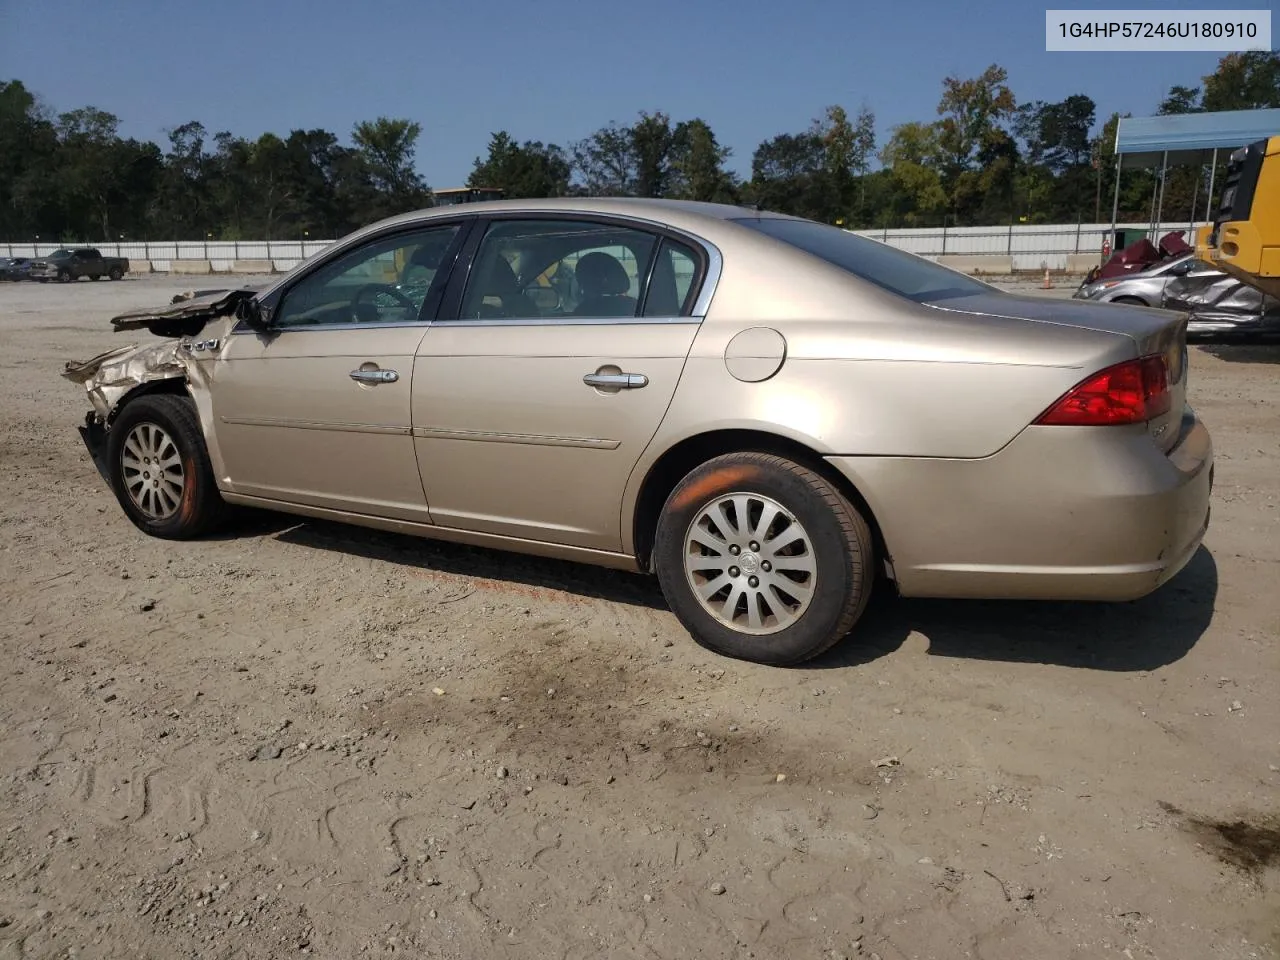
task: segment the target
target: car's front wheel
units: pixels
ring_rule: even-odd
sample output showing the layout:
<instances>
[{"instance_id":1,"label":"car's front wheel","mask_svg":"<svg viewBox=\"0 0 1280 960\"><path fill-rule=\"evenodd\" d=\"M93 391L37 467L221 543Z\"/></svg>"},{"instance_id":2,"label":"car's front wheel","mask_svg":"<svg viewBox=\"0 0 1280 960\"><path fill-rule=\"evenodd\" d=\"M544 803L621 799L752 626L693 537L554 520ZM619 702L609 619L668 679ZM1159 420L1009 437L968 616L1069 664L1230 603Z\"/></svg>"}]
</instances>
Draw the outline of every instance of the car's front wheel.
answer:
<instances>
[{"instance_id":1,"label":"car's front wheel","mask_svg":"<svg viewBox=\"0 0 1280 960\"><path fill-rule=\"evenodd\" d=\"M663 592L674 613L698 643L723 655L769 664L793 664L815 657L846 636L865 608L873 584L874 544L868 522L842 492L819 473L785 458L761 453L736 453L715 458L690 472L670 494L660 516L653 557Z\"/></svg>"},{"instance_id":2,"label":"car's front wheel","mask_svg":"<svg viewBox=\"0 0 1280 960\"><path fill-rule=\"evenodd\" d=\"M212 530L222 519L227 508L218 491L193 402L189 398L167 394L144 395L127 403L117 416L108 433L108 470L116 497L130 520L145 533L165 539L190 539Z\"/></svg>"}]
</instances>

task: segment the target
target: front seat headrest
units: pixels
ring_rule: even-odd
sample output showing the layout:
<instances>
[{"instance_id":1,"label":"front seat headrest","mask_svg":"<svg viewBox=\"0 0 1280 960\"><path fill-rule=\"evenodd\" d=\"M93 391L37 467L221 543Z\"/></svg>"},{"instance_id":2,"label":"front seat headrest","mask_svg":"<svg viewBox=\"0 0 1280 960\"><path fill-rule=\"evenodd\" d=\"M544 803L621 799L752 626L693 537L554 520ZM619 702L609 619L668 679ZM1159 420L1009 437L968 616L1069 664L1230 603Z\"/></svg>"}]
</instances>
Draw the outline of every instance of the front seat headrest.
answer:
<instances>
[{"instance_id":1,"label":"front seat headrest","mask_svg":"<svg viewBox=\"0 0 1280 960\"><path fill-rule=\"evenodd\" d=\"M625 269L619 261L611 255L600 252L592 252L582 257L576 266L575 275L584 293L590 296L616 296L626 294L630 287L630 280Z\"/></svg>"}]
</instances>

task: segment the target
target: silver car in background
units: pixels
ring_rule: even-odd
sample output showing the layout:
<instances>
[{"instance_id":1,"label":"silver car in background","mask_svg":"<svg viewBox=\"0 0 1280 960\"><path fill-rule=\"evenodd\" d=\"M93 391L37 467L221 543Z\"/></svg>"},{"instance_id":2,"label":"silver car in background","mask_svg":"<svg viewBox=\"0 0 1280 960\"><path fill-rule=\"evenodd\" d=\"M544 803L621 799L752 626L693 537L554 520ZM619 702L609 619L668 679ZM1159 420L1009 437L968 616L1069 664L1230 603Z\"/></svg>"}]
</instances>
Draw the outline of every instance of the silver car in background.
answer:
<instances>
[{"instance_id":1,"label":"silver car in background","mask_svg":"<svg viewBox=\"0 0 1280 960\"><path fill-rule=\"evenodd\" d=\"M1265 295L1196 258L1194 254L1186 254L1129 275L1082 284L1072 298L1167 309L1189 314L1187 337L1280 334L1280 301Z\"/></svg>"}]
</instances>

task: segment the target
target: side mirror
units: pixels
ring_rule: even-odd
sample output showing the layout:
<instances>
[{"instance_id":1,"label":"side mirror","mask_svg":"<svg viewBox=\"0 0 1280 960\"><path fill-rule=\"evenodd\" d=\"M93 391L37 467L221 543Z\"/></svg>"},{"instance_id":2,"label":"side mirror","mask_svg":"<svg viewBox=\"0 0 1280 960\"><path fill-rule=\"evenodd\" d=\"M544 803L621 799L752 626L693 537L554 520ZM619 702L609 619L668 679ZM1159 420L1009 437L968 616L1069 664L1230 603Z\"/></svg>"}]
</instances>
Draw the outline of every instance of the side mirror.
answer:
<instances>
[{"instance_id":1,"label":"side mirror","mask_svg":"<svg viewBox=\"0 0 1280 960\"><path fill-rule=\"evenodd\" d=\"M252 329L260 333L268 333L271 328L271 313L270 308L266 307L255 297L250 297L237 304L235 314L237 318L243 321Z\"/></svg>"}]
</instances>

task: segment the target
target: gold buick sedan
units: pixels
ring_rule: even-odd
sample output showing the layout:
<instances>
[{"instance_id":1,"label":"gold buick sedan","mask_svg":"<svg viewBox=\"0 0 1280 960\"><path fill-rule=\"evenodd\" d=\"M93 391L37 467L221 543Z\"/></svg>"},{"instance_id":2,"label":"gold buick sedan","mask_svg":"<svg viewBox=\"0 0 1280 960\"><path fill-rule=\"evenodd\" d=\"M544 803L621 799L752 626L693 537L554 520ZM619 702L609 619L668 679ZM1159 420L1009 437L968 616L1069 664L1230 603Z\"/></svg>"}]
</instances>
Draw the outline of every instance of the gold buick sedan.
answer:
<instances>
[{"instance_id":1,"label":"gold buick sedan","mask_svg":"<svg viewBox=\"0 0 1280 960\"><path fill-rule=\"evenodd\" d=\"M852 631L878 581L906 596L1122 600L1147 595L1185 566L1206 533L1213 470L1210 434L1187 404L1186 316L1153 309L1011 295L930 261L817 222L732 206L628 199L560 199L451 206L400 216L355 232L262 289L214 290L114 319L117 330L145 328L159 338L67 366L63 376L85 385L92 408L81 431L131 522L153 537L192 538L215 528L231 505L247 505L414 534L655 574L672 610L696 641L725 655L772 664L798 663L820 653Z\"/></svg>"}]
</instances>

